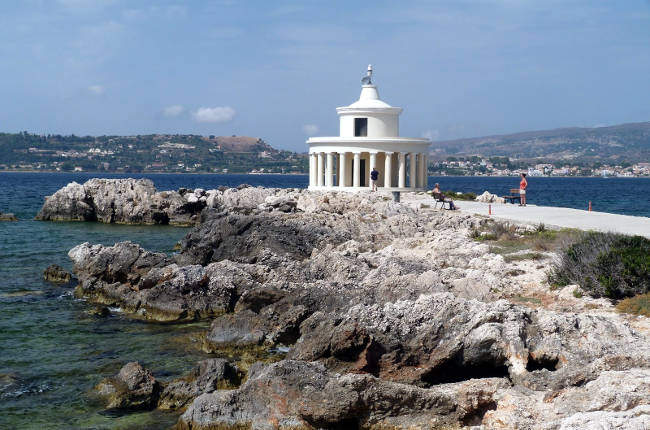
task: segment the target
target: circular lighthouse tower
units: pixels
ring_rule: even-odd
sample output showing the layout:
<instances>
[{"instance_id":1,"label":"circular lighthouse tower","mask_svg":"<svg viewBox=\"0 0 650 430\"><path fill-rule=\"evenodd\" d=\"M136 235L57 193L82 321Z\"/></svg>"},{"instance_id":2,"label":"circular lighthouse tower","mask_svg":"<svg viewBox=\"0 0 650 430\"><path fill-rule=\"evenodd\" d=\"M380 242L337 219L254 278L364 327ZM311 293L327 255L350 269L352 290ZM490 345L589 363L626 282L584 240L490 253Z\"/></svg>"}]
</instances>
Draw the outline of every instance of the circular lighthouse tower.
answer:
<instances>
[{"instance_id":1,"label":"circular lighthouse tower","mask_svg":"<svg viewBox=\"0 0 650 430\"><path fill-rule=\"evenodd\" d=\"M388 191L414 191L427 189L427 154L430 143L429 139L399 137L399 119L402 109L398 107L393 107L380 99L377 88L372 82L372 66L369 64L367 74L362 80L360 99L350 105L336 109L340 119L340 135L333 137L312 137L308 139L310 163L310 179L309 190L332 190L355 191L367 189L371 186L370 181L370 172L375 168L379 173L378 186Z\"/></svg>"}]
</instances>

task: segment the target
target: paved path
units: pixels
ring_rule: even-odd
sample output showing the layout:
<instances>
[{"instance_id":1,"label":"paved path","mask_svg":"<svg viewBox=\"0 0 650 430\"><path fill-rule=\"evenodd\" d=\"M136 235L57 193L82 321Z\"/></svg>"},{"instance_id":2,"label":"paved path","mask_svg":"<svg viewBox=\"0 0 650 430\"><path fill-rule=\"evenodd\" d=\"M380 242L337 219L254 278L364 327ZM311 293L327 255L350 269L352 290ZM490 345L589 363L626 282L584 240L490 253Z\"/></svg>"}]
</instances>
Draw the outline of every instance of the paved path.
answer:
<instances>
[{"instance_id":1,"label":"paved path","mask_svg":"<svg viewBox=\"0 0 650 430\"><path fill-rule=\"evenodd\" d=\"M574 228L585 230L610 231L632 235L640 235L650 238L650 218L644 217L622 215L600 212L591 212L576 209L530 205L521 208L516 204L498 204L492 204L492 217L500 219L535 224L543 223L547 226L552 226ZM488 215L488 203L456 201L461 211L484 215ZM431 204L433 207L433 199Z\"/></svg>"}]
</instances>

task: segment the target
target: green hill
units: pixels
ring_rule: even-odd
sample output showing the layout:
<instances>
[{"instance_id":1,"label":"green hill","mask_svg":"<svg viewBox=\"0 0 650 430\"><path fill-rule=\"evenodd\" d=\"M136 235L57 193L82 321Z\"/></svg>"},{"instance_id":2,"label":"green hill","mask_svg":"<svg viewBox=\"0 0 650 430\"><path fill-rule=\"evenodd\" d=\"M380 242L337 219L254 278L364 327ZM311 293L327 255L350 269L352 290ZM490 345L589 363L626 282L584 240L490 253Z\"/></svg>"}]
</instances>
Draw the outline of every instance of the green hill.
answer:
<instances>
[{"instance_id":1,"label":"green hill","mask_svg":"<svg viewBox=\"0 0 650 430\"><path fill-rule=\"evenodd\" d=\"M87 136L37 135L24 132L12 134L0 132L0 170L87 171L132 172L217 172L241 173L255 171L274 173L304 173L308 171L308 163L306 155L275 149L259 138L243 136L164 135L160 134L129 136Z\"/></svg>"},{"instance_id":2,"label":"green hill","mask_svg":"<svg viewBox=\"0 0 650 430\"><path fill-rule=\"evenodd\" d=\"M525 160L535 159L552 161L559 160L582 162L646 162L650 160L650 122L644 122L594 128L568 128L501 135L436 142L432 144L431 153L436 158L461 155L502 156Z\"/></svg>"}]
</instances>

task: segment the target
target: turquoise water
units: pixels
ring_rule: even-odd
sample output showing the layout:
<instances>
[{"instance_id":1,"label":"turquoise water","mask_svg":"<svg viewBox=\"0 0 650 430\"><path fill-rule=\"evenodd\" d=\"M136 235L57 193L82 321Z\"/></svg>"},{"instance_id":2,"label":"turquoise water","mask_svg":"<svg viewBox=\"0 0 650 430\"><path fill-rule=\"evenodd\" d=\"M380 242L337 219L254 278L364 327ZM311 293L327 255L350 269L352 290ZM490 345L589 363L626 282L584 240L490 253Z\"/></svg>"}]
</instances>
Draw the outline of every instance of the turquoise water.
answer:
<instances>
[{"instance_id":1,"label":"turquoise water","mask_svg":"<svg viewBox=\"0 0 650 430\"><path fill-rule=\"evenodd\" d=\"M0 223L0 429L163 429L177 421L173 413L147 412L118 416L103 413L101 406L91 402L86 394L104 377L115 374L125 362L137 360L154 371L158 378L169 379L181 374L206 355L199 351L196 336L207 324L168 325L145 323L117 314L104 318L89 314L92 305L72 297L73 286L56 286L43 281L42 272L49 264L56 263L71 269L67 251L81 242L110 244L128 239L152 250L171 253L175 243L186 233L187 229L162 226L127 226L90 223L57 223L32 221L45 197L71 181L84 182L95 174L54 174L0 173L0 211L16 213L20 221ZM530 203L583 208L593 199L594 209L634 215L650 216L650 179L557 178L530 178ZM239 175L150 175L159 190L186 187L214 188L221 185L232 186L242 183L281 187L305 187L307 176ZM432 178L429 183L440 182L444 189L481 192L487 189L500 195L519 182L516 178L454 177ZM144 176L140 175L101 175L105 177Z\"/></svg>"}]
</instances>

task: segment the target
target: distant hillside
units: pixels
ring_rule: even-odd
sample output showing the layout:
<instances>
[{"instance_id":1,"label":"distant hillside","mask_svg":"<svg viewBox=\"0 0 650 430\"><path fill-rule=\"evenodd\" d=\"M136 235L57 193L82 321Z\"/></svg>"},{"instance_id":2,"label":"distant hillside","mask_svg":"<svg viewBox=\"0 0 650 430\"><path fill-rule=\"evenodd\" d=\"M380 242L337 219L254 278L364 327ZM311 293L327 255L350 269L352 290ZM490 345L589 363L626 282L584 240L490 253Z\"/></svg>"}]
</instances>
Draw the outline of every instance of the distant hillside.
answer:
<instances>
[{"instance_id":1,"label":"distant hillside","mask_svg":"<svg viewBox=\"0 0 650 430\"><path fill-rule=\"evenodd\" d=\"M98 136L85 136L37 135L24 132L14 134L0 133L0 170L86 171L129 172L218 172L241 173L255 171L274 173L305 173L308 168L306 155L277 150L260 138L244 136L218 136L178 135Z\"/></svg>"},{"instance_id":2,"label":"distant hillside","mask_svg":"<svg viewBox=\"0 0 650 430\"><path fill-rule=\"evenodd\" d=\"M460 155L505 156L517 159L570 160L586 162L619 162L626 161L631 162L650 161L650 122L644 122L594 128L570 128L525 132L512 134L434 142L432 146L432 155L436 158Z\"/></svg>"}]
</instances>

